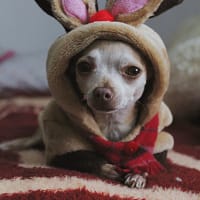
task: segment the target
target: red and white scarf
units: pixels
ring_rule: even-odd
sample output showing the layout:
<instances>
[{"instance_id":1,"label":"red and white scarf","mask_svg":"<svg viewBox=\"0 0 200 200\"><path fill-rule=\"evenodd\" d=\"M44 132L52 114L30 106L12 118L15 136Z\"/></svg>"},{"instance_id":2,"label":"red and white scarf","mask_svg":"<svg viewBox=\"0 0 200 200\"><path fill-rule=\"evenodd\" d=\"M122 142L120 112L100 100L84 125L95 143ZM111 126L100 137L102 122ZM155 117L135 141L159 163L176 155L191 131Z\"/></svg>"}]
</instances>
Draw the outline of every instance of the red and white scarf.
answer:
<instances>
[{"instance_id":1,"label":"red and white scarf","mask_svg":"<svg viewBox=\"0 0 200 200\"><path fill-rule=\"evenodd\" d=\"M104 157L108 162L117 166L118 172L123 173L128 173L141 174L146 172L150 175L155 175L165 168L157 161L153 155L153 151L154 149L155 143L158 133L159 118L157 113L143 128L140 133L134 140L126 142L115 142L109 141L99 136L91 136L91 140L94 145L94 147L98 153Z\"/></svg>"}]
</instances>

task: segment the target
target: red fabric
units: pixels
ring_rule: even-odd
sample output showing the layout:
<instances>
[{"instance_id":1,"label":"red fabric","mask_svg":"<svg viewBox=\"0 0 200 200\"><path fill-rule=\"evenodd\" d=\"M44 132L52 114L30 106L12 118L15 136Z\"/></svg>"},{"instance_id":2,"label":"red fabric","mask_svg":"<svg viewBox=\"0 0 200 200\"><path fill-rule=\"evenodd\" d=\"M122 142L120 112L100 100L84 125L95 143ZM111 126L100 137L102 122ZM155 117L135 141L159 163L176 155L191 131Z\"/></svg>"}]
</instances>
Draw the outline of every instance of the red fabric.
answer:
<instances>
[{"instance_id":1,"label":"red fabric","mask_svg":"<svg viewBox=\"0 0 200 200\"><path fill-rule=\"evenodd\" d=\"M31 191L28 193L21 193L10 195L4 195L0 196L0 200L144 200L146 199L126 198L125 198L115 195L112 196L101 193L95 193L97 192L92 193L85 189L76 189L76 190L56 191Z\"/></svg>"},{"instance_id":2,"label":"red fabric","mask_svg":"<svg viewBox=\"0 0 200 200\"><path fill-rule=\"evenodd\" d=\"M110 12L106 10L102 10L96 13L92 16L90 17L89 21L90 23L98 21L114 21L114 18Z\"/></svg>"},{"instance_id":3,"label":"red fabric","mask_svg":"<svg viewBox=\"0 0 200 200\"><path fill-rule=\"evenodd\" d=\"M60 200L69 199L84 200L103 199L107 200L111 199L134 200L139 199L133 194L138 193L140 194L140 200L165 199L190 199L182 194L172 198L168 198L165 196L171 194L172 190L168 191L172 187L174 191L183 191L187 194L193 193L199 196L200 192L200 170L182 165L176 161L173 162L169 161L165 170L155 176L149 176L147 182L147 187L151 197L146 197L146 190L128 190L135 192L132 194L126 193L128 195L132 198L119 194L119 188L124 189L125 187L117 182L105 179L100 179L94 175L72 171L53 168L40 167L32 166L29 159L26 164L30 163L30 166L26 167L21 164L21 155L17 152L0 151L0 183L9 180L14 184L19 178L26 182L22 182L22 187L28 187L23 194L20 190L18 193L10 193L8 189L14 186L10 184L7 184L8 192L3 195L0 186L0 200L44 200L55 199ZM199 161L200 149L200 126L196 126L193 128L191 124L189 125L185 123L181 123L178 125L176 124L170 129L175 138L175 150L182 153L183 155L187 155L191 158L196 158L195 163ZM37 128L36 120L36 116L34 112L27 110L17 114L15 111L15 116L9 117L11 114L3 120L0 120L1 124L0 131L0 140L3 141L7 136L5 135L10 134L9 139L23 137L23 127L27 127L27 136L32 133L33 125L34 124L34 128ZM51 185L58 186L54 182L55 177L60 178L66 186L64 190L55 189L48 187L46 189L34 190L35 186L41 181L38 179L46 177ZM96 192L94 186L91 193L90 186L86 187L86 184L96 180L100 181L104 184L108 184L104 192ZM77 185L73 185L71 190L71 183L67 184L63 178L68 176L69 178L78 177ZM85 187L81 187L79 182L83 178L85 182ZM29 182L35 178L39 178L31 184ZM155 187L159 187L159 192L161 196L158 197L158 192ZM33 152L38 153L37 149L33 150ZM20 129L16 133L15 128ZM11 138L12 132L15 133ZM170 153L168 157L170 160ZM4 128L2 132L2 127Z\"/></svg>"},{"instance_id":4,"label":"red fabric","mask_svg":"<svg viewBox=\"0 0 200 200\"><path fill-rule=\"evenodd\" d=\"M42 110L41 106L30 106L32 105L20 106L16 105L16 104L9 103L2 108L0 108L0 142L8 140L16 139L18 137L24 137L29 136L34 133L37 128L38 124L38 113Z\"/></svg>"},{"instance_id":5,"label":"red fabric","mask_svg":"<svg viewBox=\"0 0 200 200\"><path fill-rule=\"evenodd\" d=\"M155 186L160 186L164 188L175 188L180 189L183 191L193 192L196 193L200 194L200 171L199 171L195 169L182 166L176 164L172 162L168 161L167 168L168 169L159 174L158 175L149 177L148 184L148 188L151 188ZM181 181L177 181L177 177L181 179ZM178 198L176 198L180 200L184 199L180 197L180 199ZM164 198L162 199L167 199L165 198Z\"/></svg>"},{"instance_id":6,"label":"red fabric","mask_svg":"<svg viewBox=\"0 0 200 200\"><path fill-rule=\"evenodd\" d=\"M154 175L158 173L163 169L164 169L162 165L155 159L153 155L153 151L158 132L158 128L159 120L158 115L156 115L143 127L140 133L134 140L127 142L114 142L106 140L98 136L92 136L91 139L94 144L94 146L101 155L103 155L108 162L114 164L118 167L118 171L122 173L124 172L126 173L133 172L131 173L141 174L145 172L151 175Z\"/></svg>"}]
</instances>

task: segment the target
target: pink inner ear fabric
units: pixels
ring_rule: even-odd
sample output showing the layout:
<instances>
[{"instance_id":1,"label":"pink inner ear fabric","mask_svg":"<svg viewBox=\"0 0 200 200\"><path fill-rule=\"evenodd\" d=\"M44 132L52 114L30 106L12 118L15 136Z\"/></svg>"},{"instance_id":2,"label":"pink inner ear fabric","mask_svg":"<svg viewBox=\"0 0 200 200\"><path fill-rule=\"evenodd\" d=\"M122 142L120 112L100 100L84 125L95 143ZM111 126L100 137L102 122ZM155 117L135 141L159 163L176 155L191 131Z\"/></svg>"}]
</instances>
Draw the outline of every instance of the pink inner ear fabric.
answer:
<instances>
[{"instance_id":1,"label":"pink inner ear fabric","mask_svg":"<svg viewBox=\"0 0 200 200\"><path fill-rule=\"evenodd\" d=\"M68 16L78 18L82 23L86 23L88 19L87 9L86 6L82 0L62 0L62 6L64 11Z\"/></svg>"},{"instance_id":2,"label":"pink inner ear fabric","mask_svg":"<svg viewBox=\"0 0 200 200\"><path fill-rule=\"evenodd\" d=\"M133 13L138 10L142 8L147 4L149 0L116 0L111 11L112 15L115 17L120 14L124 14Z\"/></svg>"}]
</instances>

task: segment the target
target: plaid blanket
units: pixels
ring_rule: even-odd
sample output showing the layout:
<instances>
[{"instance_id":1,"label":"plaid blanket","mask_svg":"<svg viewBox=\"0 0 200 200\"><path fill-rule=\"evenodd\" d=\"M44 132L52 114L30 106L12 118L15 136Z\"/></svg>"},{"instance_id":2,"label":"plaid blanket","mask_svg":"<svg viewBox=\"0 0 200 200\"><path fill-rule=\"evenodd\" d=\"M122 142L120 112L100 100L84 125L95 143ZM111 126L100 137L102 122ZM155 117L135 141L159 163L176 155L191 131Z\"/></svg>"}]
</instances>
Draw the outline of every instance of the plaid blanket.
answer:
<instances>
[{"instance_id":1,"label":"plaid blanket","mask_svg":"<svg viewBox=\"0 0 200 200\"><path fill-rule=\"evenodd\" d=\"M45 165L44 158L44 153L42 149L38 148L31 149L20 151L0 151L0 200L68 200L90 200L94 199L111 200L161 200L165 199L170 200L178 199L183 200L200 200L200 127L194 127L185 123L179 123L170 128L171 133L173 133L176 142L174 150L168 153L168 159L167 170L156 176L149 177L146 189L131 189L119 183L105 179L101 179L93 175L89 174L49 167ZM0 119L0 141L7 141L12 139L31 135L37 127L37 113L34 107L22 107L19 109L15 109L11 112Z\"/></svg>"}]
</instances>

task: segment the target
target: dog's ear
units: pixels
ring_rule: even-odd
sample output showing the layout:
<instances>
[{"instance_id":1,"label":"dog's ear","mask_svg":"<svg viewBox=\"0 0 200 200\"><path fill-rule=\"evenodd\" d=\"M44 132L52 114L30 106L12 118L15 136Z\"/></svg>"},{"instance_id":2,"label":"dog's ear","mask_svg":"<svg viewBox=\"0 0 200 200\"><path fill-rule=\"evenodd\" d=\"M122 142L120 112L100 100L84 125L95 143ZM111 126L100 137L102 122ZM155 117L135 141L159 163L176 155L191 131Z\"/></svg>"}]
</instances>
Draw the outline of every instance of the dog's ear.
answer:
<instances>
[{"instance_id":1,"label":"dog's ear","mask_svg":"<svg viewBox=\"0 0 200 200\"><path fill-rule=\"evenodd\" d=\"M69 31L88 22L90 16L91 16L97 12L97 1L95 0L35 0L38 5L48 14L52 16L58 20L63 26L67 31Z\"/></svg>"},{"instance_id":2,"label":"dog's ear","mask_svg":"<svg viewBox=\"0 0 200 200\"><path fill-rule=\"evenodd\" d=\"M107 4L106 6L107 8L111 13L114 17L116 21L124 22L125 23L134 25L138 25L143 23L148 19L153 16L158 15L172 7L182 2L184 0L139 0L141 1L133 0L107 0Z\"/></svg>"}]
</instances>

